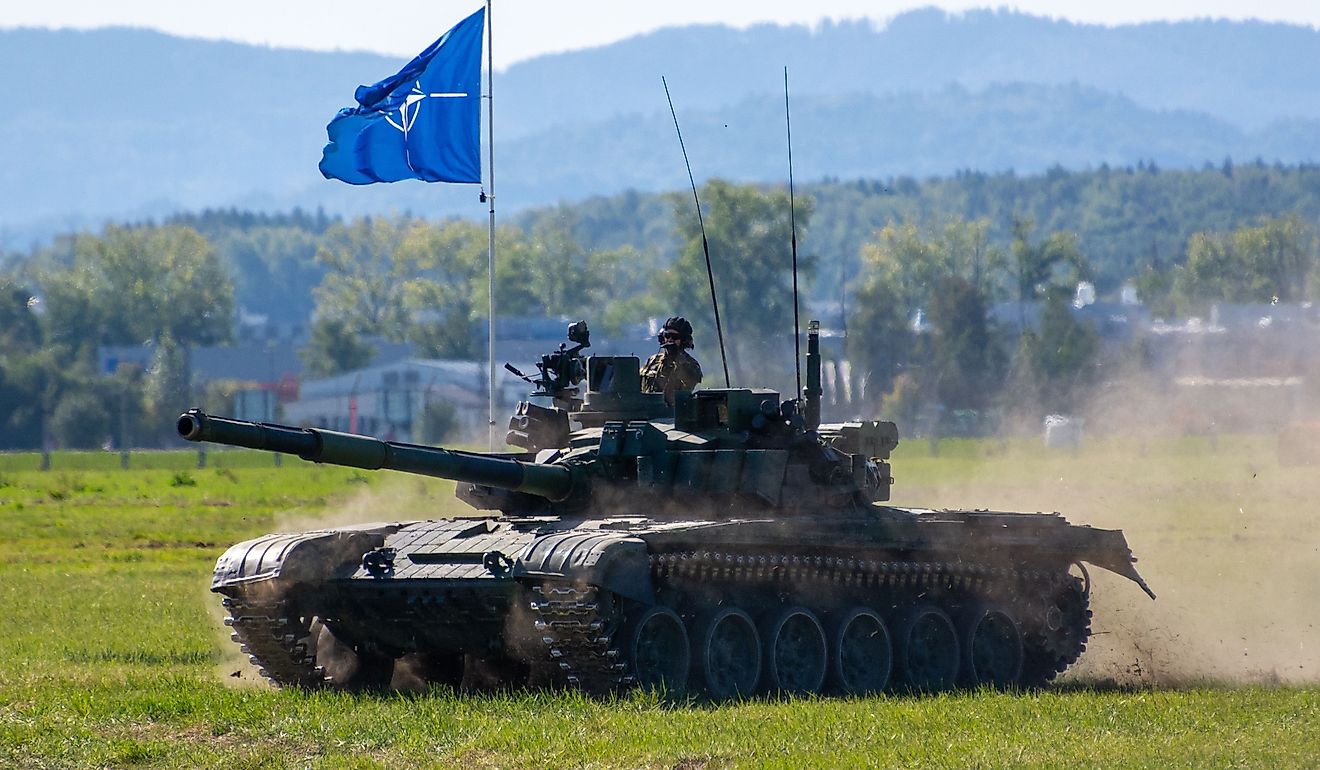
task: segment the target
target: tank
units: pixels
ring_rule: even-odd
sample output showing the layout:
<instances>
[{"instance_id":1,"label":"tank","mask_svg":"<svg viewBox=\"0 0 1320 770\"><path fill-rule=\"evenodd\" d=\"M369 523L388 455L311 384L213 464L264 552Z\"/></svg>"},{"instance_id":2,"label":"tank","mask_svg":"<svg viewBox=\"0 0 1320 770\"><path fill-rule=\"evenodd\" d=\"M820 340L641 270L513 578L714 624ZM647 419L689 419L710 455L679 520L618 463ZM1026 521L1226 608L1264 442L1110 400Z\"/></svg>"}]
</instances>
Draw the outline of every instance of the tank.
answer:
<instances>
[{"instance_id":1,"label":"tank","mask_svg":"<svg viewBox=\"0 0 1320 770\"><path fill-rule=\"evenodd\" d=\"M260 537L228 548L216 564L211 590L222 595L233 638L276 686L351 688L446 684L469 691L493 688L568 687L599 695L637 687L722 700L761 693L867 693L1043 685L1079 659L1090 633L1088 564L1128 577L1151 596L1122 533L1070 523L1058 514L904 508L887 504L894 480L889 462L899 434L890 421L820 424L820 356L817 324L809 326L805 393L789 400L767 389L717 388L678 392L672 407L657 393L642 393L638 357L583 355L590 342L585 322L570 326L570 343L540 358L534 391L511 418L508 440L520 453L480 453L395 442L327 430L236 421L191 410L177 420L182 438L291 454L315 462L456 479L458 496L476 509L470 517L400 522L382 509L377 523Z\"/></svg>"}]
</instances>

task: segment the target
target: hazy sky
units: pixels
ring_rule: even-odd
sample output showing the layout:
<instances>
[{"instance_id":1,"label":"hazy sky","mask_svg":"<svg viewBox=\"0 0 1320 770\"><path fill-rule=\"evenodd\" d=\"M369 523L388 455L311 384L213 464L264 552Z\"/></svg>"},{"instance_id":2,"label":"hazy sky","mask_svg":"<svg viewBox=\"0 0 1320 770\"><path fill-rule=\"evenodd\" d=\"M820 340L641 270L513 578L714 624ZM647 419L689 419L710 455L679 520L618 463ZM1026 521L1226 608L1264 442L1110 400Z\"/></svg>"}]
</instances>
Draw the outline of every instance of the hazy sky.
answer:
<instances>
[{"instance_id":1,"label":"hazy sky","mask_svg":"<svg viewBox=\"0 0 1320 770\"><path fill-rule=\"evenodd\" d=\"M114 25L145 26L180 35L322 50L366 50L410 58L452 25L482 4L482 0L396 0L389 2L354 0L227 0L218 3L187 0L6 0L0 4L0 28L23 26L87 28ZM814 23L822 19L869 18L881 23L904 10L933 5L952 11L996 5L966 0L792 0L670 0L644 3L631 0L494 0L494 52L497 68L539 54L604 44L661 27L693 23L722 23L740 27L759 22ZM1020 0L1007 6L1033 14L1112 25L1145 20L1202 18L1259 19L1320 26L1320 0Z\"/></svg>"}]
</instances>

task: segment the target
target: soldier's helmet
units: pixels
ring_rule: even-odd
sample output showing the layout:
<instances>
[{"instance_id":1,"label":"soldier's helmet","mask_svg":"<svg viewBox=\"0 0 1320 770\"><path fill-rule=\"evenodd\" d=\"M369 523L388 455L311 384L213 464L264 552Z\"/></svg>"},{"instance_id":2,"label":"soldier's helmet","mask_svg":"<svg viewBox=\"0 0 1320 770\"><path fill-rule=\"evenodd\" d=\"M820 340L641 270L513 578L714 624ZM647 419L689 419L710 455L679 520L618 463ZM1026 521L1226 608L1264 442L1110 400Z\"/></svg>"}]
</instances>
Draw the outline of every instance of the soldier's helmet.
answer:
<instances>
[{"instance_id":1,"label":"soldier's helmet","mask_svg":"<svg viewBox=\"0 0 1320 770\"><path fill-rule=\"evenodd\" d=\"M670 317L663 324L657 336L658 343L664 344L667 331L671 334L678 334L681 347L688 350L694 346L692 325L683 317Z\"/></svg>"}]
</instances>

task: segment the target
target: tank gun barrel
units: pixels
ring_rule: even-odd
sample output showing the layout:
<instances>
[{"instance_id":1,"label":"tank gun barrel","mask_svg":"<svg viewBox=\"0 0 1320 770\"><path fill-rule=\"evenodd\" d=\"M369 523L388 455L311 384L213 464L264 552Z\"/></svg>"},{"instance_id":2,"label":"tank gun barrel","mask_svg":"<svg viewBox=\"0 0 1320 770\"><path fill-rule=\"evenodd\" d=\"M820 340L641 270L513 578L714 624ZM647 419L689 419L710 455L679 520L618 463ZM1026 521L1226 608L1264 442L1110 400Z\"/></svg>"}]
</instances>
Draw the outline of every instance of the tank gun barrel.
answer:
<instances>
[{"instance_id":1,"label":"tank gun barrel","mask_svg":"<svg viewBox=\"0 0 1320 770\"><path fill-rule=\"evenodd\" d=\"M382 440L366 436L314 428L303 428L238 420L214 416L192 409L179 416L177 423L178 434L188 441L202 441L295 455L307 461L373 470L386 469L455 480L523 492L557 501L568 499L574 488L574 471L561 465L544 465L462 451Z\"/></svg>"}]
</instances>

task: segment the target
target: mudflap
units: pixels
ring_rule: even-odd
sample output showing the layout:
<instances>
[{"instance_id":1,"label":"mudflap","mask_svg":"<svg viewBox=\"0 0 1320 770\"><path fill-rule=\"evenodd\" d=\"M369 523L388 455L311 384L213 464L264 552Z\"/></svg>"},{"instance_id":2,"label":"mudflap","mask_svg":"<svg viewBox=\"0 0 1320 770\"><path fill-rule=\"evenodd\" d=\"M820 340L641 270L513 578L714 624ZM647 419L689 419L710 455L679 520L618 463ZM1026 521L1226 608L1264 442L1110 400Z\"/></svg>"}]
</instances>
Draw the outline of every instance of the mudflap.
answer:
<instances>
[{"instance_id":1,"label":"mudflap","mask_svg":"<svg viewBox=\"0 0 1320 770\"><path fill-rule=\"evenodd\" d=\"M619 533L592 530L557 533L540 537L522 551L515 561L514 576L528 582L543 580L561 581L573 585L592 585L626 598L648 605L656 603L646 542L637 537Z\"/></svg>"},{"instance_id":2,"label":"mudflap","mask_svg":"<svg viewBox=\"0 0 1320 770\"><path fill-rule=\"evenodd\" d=\"M1077 528L1085 534L1076 552L1076 560L1087 562L1129 579L1136 583L1151 599L1155 599L1156 595L1136 570L1134 564L1136 560L1132 553L1122 532L1118 530L1104 530L1085 528Z\"/></svg>"}]
</instances>

